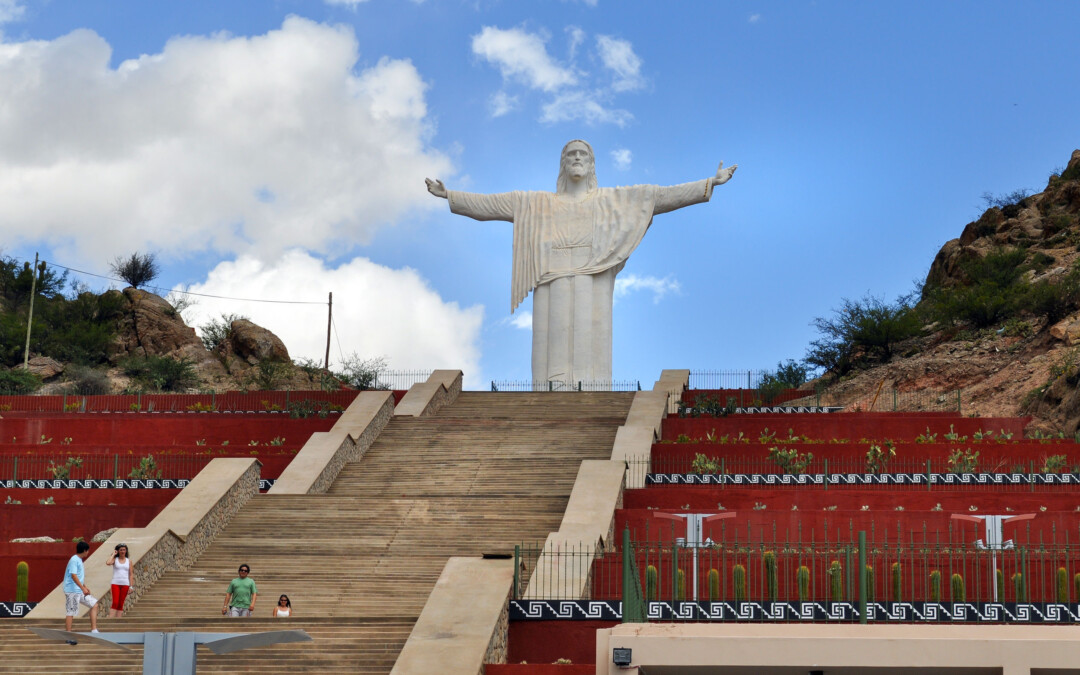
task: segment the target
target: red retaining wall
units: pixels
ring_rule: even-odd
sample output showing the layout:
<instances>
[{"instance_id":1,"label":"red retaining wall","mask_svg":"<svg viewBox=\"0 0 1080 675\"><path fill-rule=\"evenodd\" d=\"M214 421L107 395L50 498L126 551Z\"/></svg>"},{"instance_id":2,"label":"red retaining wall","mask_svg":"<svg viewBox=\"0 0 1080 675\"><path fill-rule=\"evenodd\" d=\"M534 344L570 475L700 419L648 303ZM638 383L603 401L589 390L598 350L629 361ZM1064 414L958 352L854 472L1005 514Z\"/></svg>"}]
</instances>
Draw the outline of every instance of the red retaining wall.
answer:
<instances>
[{"instance_id":1,"label":"red retaining wall","mask_svg":"<svg viewBox=\"0 0 1080 675\"><path fill-rule=\"evenodd\" d=\"M683 392L681 399L692 405L700 399L709 397L726 405L729 398L734 400L737 407L759 406L764 405L777 406L782 405L786 402L814 395L814 390L785 389L781 391L768 403L761 400L759 391L748 389L720 389L718 390L688 390Z\"/></svg>"},{"instance_id":2,"label":"red retaining wall","mask_svg":"<svg viewBox=\"0 0 1080 675\"><path fill-rule=\"evenodd\" d=\"M977 513L1005 514L1008 506L1017 513L1034 512L1041 513L1040 507L1045 506L1049 512L1074 512L1080 505L1080 494L1073 488L1056 487L1054 492L1004 491L990 487L967 490L942 490L926 491L925 487L913 490L896 490L884 487L831 488L721 488L717 486L659 486L628 490L624 494L624 509L660 508L674 511L682 509L704 512L717 509L718 502L729 510L750 509L757 502L765 504L768 515L787 513L795 504L799 511L817 511L835 504L839 510L857 511L868 504L873 512L893 512L897 506L903 506L906 511L930 511L937 503L950 512L968 512L969 506L977 506Z\"/></svg>"},{"instance_id":3,"label":"red retaining wall","mask_svg":"<svg viewBox=\"0 0 1080 675\"><path fill-rule=\"evenodd\" d=\"M511 621L509 627L508 662L514 665L526 660L529 665L538 664L550 664L560 658L570 659L575 664L595 664L595 637L597 629L610 628L618 623L610 621ZM575 671L559 670L556 675L568 675ZM487 670L490 675L496 671ZM544 671L542 675L548 675L548 671ZM490 669L494 666L485 666Z\"/></svg>"},{"instance_id":4,"label":"red retaining wall","mask_svg":"<svg viewBox=\"0 0 1080 675\"><path fill-rule=\"evenodd\" d=\"M514 663L510 664L484 664L484 675L593 675L596 671L595 663L581 664L555 664Z\"/></svg>"},{"instance_id":5,"label":"red retaining wall","mask_svg":"<svg viewBox=\"0 0 1080 675\"><path fill-rule=\"evenodd\" d=\"M247 447L239 446L210 451L185 448L160 452L130 451L115 453L86 453L74 446L69 449L60 449L18 457L17 464L11 455L0 454L0 478L7 479L51 480L53 475L48 464L64 465L69 455L83 459L81 466L70 468L69 479L100 479L127 478L133 470L140 466L141 459L148 454L152 454L163 479L191 479L215 458L224 457L256 458L262 463L261 478L276 479L296 455L299 449L283 450L277 447Z\"/></svg>"},{"instance_id":6,"label":"red retaining wall","mask_svg":"<svg viewBox=\"0 0 1080 675\"><path fill-rule=\"evenodd\" d=\"M38 505L38 500L52 496L56 505L98 506L121 505L134 507L155 506L163 507L180 493L179 489L10 489L0 491L0 510L9 507L1 503L9 498L20 501L25 505ZM5 519L0 522L0 535L5 536L10 523Z\"/></svg>"},{"instance_id":7,"label":"red retaining wall","mask_svg":"<svg viewBox=\"0 0 1080 675\"><path fill-rule=\"evenodd\" d=\"M2 506L6 523L3 527L3 536L6 541L15 538L46 536L67 540L81 536L88 541L98 532L115 527L145 527L168 502L136 506L126 503L114 506L62 504L40 505L35 499L18 505L6 504ZM39 491L39 499L44 497L44 491Z\"/></svg>"},{"instance_id":8,"label":"red retaining wall","mask_svg":"<svg viewBox=\"0 0 1080 675\"><path fill-rule=\"evenodd\" d=\"M1012 432L1015 437L1022 437L1024 428L1032 418L977 418L934 416L902 416L884 413L833 413L829 414L769 414L735 415L717 418L684 418L669 416L662 422L662 439L674 440L682 433L693 439L704 439L708 433L737 436L740 431L754 442L766 428L784 437L790 428L793 434L814 439L886 439L912 441L927 430L940 436L950 432L951 427L956 434L972 436L976 431Z\"/></svg>"},{"instance_id":9,"label":"red retaining wall","mask_svg":"<svg viewBox=\"0 0 1080 675\"><path fill-rule=\"evenodd\" d=\"M204 441L210 446L220 446L223 440L233 446L246 446L252 439L264 444L279 436L287 442L304 442L313 432L329 430L339 417L334 413L324 418L290 419L287 415L258 413L241 414L193 413L178 414L124 413L91 415L45 415L29 417L6 416L0 420L0 442L34 444L44 437L53 439L53 444L59 444L64 438L72 438L74 443L111 445L184 445L194 447L197 441Z\"/></svg>"},{"instance_id":10,"label":"red retaining wall","mask_svg":"<svg viewBox=\"0 0 1080 675\"><path fill-rule=\"evenodd\" d=\"M39 602L63 580L63 574L68 561L75 552L75 542L28 544L0 543L0 601L14 601L16 585L18 562L25 561L29 566L29 602ZM91 543L91 552L95 551L101 544Z\"/></svg>"}]
</instances>

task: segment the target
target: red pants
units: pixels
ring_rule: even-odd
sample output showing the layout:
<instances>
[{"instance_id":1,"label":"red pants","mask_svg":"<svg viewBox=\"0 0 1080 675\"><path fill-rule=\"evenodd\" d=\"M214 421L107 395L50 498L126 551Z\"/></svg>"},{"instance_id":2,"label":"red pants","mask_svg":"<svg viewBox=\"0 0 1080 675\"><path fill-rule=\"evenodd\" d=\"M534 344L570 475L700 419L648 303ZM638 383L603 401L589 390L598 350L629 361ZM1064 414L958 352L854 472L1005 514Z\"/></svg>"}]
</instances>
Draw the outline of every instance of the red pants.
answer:
<instances>
[{"instance_id":1,"label":"red pants","mask_svg":"<svg viewBox=\"0 0 1080 675\"><path fill-rule=\"evenodd\" d=\"M113 584L111 587L112 597L112 601L111 608L117 610L123 610L124 605L130 586L128 585L117 585Z\"/></svg>"}]
</instances>

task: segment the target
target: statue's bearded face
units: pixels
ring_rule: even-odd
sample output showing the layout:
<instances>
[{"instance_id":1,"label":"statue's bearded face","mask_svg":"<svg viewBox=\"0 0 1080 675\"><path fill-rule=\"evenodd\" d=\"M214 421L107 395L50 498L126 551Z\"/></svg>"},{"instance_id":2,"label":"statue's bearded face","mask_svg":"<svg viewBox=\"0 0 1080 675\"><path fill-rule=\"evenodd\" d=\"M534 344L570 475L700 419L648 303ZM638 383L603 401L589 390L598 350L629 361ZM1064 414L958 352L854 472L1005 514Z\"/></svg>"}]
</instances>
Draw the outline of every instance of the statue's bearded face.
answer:
<instances>
[{"instance_id":1,"label":"statue's bearded face","mask_svg":"<svg viewBox=\"0 0 1080 675\"><path fill-rule=\"evenodd\" d=\"M594 159L591 151L585 144L578 142L571 142L564 151L562 158L562 171L573 180L577 181L584 179L594 172Z\"/></svg>"}]
</instances>

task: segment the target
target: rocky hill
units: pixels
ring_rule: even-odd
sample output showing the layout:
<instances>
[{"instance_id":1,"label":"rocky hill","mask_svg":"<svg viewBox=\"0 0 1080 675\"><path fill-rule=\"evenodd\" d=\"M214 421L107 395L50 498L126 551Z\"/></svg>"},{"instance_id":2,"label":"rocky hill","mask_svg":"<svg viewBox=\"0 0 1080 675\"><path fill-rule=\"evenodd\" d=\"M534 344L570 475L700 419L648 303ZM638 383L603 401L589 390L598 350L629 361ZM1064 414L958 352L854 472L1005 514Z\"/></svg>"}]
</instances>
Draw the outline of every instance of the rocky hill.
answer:
<instances>
[{"instance_id":1,"label":"rocky hill","mask_svg":"<svg viewBox=\"0 0 1080 675\"><path fill-rule=\"evenodd\" d=\"M919 300L912 308L924 322L917 334L899 341L884 362L866 362L844 374L830 373L821 380L832 401L871 401L876 391L897 389L901 392L962 390L963 413L982 416L1032 415L1031 430L1073 436L1080 428L1080 238L1080 150L1074 151L1065 171L1051 176L1044 191L1029 196L1022 193L987 200L995 203L976 220L966 225L958 238L948 241L934 258Z\"/></svg>"}]
</instances>

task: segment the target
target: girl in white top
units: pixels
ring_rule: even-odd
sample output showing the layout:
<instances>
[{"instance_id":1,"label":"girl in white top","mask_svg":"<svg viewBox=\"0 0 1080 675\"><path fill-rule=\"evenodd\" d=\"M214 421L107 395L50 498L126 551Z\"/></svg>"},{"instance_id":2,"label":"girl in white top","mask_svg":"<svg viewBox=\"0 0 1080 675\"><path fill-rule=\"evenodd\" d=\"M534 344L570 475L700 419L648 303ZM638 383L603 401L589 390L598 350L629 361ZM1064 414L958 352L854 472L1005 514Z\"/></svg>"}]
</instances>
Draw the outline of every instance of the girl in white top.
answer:
<instances>
[{"instance_id":1,"label":"girl in white top","mask_svg":"<svg viewBox=\"0 0 1080 675\"><path fill-rule=\"evenodd\" d=\"M121 543L115 546L114 553L107 559L106 564L113 567L113 576L111 589L112 601L110 612L110 618L118 618L122 616L126 598L130 589L134 582L134 572L126 544Z\"/></svg>"},{"instance_id":2,"label":"girl in white top","mask_svg":"<svg viewBox=\"0 0 1080 675\"><path fill-rule=\"evenodd\" d=\"M273 608L272 612L272 616L276 618L289 618L292 614L291 602L286 594L281 594L278 605Z\"/></svg>"}]
</instances>

